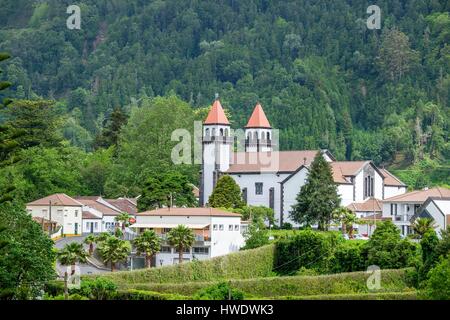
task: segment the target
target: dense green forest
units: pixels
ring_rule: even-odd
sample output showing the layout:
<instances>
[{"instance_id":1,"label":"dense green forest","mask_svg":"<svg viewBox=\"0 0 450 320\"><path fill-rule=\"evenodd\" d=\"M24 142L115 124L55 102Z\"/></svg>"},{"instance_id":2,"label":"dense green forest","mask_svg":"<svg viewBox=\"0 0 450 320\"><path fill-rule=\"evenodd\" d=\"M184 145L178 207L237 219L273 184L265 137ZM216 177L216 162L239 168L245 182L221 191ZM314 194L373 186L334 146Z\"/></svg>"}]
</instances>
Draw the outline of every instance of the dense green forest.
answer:
<instances>
[{"instance_id":1,"label":"dense green forest","mask_svg":"<svg viewBox=\"0 0 450 320\"><path fill-rule=\"evenodd\" d=\"M436 184L450 184L450 145L448 137L450 122L450 3L446 0L381 0L376 3L382 10L382 30L369 30L366 25L368 7L372 1L339 0L153 0L83 0L77 2L81 9L81 30L71 30L66 27L66 8L72 1L50 0L44 1L0 0L0 51L8 52L12 57L0 64L2 80L8 80L13 85L0 93L0 98L7 97L18 100L0 111L0 122L9 127L26 128L27 116L17 109L20 104L39 111L43 122L51 122L53 144L47 143L49 132L32 144L22 141L0 172L0 183L14 183L17 194L25 200L56 191L110 195L137 195L148 177L155 173L173 170L170 164L170 132L176 128L191 128L193 119L201 120L217 92L231 117L233 127L241 128L246 122L257 100L261 102L273 127L280 129L280 149L328 148L339 159L373 159L377 164L389 167L413 188ZM198 166L175 168L197 184Z\"/></svg>"}]
</instances>

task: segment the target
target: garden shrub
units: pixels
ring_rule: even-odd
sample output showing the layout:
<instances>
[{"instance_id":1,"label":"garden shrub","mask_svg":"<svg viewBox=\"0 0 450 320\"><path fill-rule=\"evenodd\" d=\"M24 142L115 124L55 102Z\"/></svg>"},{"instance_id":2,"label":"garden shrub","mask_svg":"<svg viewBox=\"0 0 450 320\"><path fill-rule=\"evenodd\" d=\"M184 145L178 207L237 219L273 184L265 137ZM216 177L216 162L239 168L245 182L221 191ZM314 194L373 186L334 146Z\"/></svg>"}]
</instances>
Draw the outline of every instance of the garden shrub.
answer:
<instances>
[{"instance_id":1,"label":"garden shrub","mask_svg":"<svg viewBox=\"0 0 450 320\"><path fill-rule=\"evenodd\" d=\"M308 269L314 269L325 273L328 268L328 263L332 253L333 245L337 242L335 234L328 234L317 232L310 230L301 230L294 237L281 240L276 243L276 250L275 271L281 274L287 275L296 273L302 266Z\"/></svg>"},{"instance_id":2,"label":"garden shrub","mask_svg":"<svg viewBox=\"0 0 450 320\"><path fill-rule=\"evenodd\" d=\"M366 244L361 242L355 241L345 241L337 246L331 259L330 264L330 272L336 273L351 272L360 271L365 270L365 262L366 258L364 254L363 246Z\"/></svg>"},{"instance_id":3,"label":"garden shrub","mask_svg":"<svg viewBox=\"0 0 450 320\"><path fill-rule=\"evenodd\" d=\"M312 295L308 296L283 296L275 297L275 299L280 300L418 300L417 292L412 290L413 291L397 292L366 293L339 294Z\"/></svg>"},{"instance_id":4,"label":"garden shrub","mask_svg":"<svg viewBox=\"0 0 450 320\"><path fill-rule=\"evenodd\" d=\"M64 293L64 282L59 280L51 280L53 281L48 281L44 286L44 292L49 295L51 296L55 296L60 295Z\"/></svg>"},{"instance_id":5,"label":"garden shrub","mask_svg":"<svg viewBox=\"0 0 450 320\"><path fill-rule=\"evenodd\" d=\"M450 300L450 255L445 258L441 258L441 261L433 268L429 272L424 291L420 295L427 299L438 300Z\"/></svg>"},{"instance_id":6,"label":"garden shrub","mask_svg":"<svg viewBox=\"0 0 450 320\"><path fill-rule=\"evenodd\" d=\"M214 281L232 279L263 277L271 276L274 262L274 245L269 245L262 247L238 252L205 260L200 260L169 266L131 271L123 271L101 275L104 277L110 279L119 284L124 283L130 283L128 284L149 282L156 283L182 283L194 281ZM98 277L95 275L90 275L85 278L93 278Z\"/></svg>"},{"instance_id":7,"label":"garden shrub","mask_svg":"<svg viewBox=\"0 0 450 320\"><path fill-rule=\"evenodd\" d=\"M383 269L398 269L413 266L420 257L418 248L419 247L408 239L401 239L400 234L400 230L390 221L386 221L379 224L375 230L371 238L365 246L364 250L367 250L367 266L371 265L375 265Z\"/></svg>"},{"instance_id":8,"label":"garden shrub","mask_svg":"<svg viewBox=\"0 0 450 320\"><path fill-rule=\"evenodd\" d=\"M233 288L226 282L223 282L210 286L200 290L194 295L194 299L199 300L243 300L244 296L243 292L237 289Z\"/></svg>"},{"instance_id":9,"label":"garden shrub","mask_svg":"<svg viewBox=\"0 0 450 320\"><path fill-rule=\"evenodd\" d=\"M102 277L94 279L88 279L82 280L80 288L75 288L70 290L71 293L75 293L88 298L92 300L105 300L114 298L114 297L117 292L117 286L112 280Z\"/></svg>"}]
</instances>

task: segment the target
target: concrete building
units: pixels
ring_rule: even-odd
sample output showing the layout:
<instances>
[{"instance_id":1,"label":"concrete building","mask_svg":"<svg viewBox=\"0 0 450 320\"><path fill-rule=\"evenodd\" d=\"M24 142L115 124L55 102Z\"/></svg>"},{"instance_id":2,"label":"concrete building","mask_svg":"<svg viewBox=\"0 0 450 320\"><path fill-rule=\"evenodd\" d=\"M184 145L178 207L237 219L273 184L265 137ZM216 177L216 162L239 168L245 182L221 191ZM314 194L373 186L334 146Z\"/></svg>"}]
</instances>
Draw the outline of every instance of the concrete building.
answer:
<instances>
[{"instance_id":1,"label":"concrete building","mask_svg":"<svg viewBox=\"0 0 450 320\"><path fill-rule=\"evenodd\" d=\"M154 230L161 238L163 242L161 250L154 258L153 265L159 266L166 265L170 265L178 262L179 256L175 248L171 247L167 241L167 232L181 224L193 230L196 238L195 244L184 253L183 260L190 261L194 259L202 260L238 251L244 244L244 239L241 230L241 215L224 211L213 208L163 208L144 212L136 214L136 223L129 227L136 230L138 234L146 230ZM137 261L141 259L140 265L143 266L143 258L135 257L133 260L136 268Z\"/></svg>"}]
</instances>

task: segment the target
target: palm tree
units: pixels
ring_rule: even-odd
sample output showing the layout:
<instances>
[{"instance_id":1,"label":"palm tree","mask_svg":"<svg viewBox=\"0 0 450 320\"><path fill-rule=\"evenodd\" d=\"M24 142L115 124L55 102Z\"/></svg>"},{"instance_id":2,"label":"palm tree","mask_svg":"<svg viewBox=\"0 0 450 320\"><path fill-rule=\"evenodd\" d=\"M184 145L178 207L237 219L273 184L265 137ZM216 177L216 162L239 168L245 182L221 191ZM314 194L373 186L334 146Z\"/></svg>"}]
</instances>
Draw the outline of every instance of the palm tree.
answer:
<instances>
[{"instance_id":1,"label":"palm tree","mask_svg":"<svg viewBox=\"0 0 450 320\"><path fill-rule=\"evenodd\" d=\"M133 243L136 248L138 256L145 252L146 267L151 268L151 261L153 257L156 253L160 251L161 245L161 241L160 239L153 230L147 230L134 239Z\"/></svg>"},{"instance_id":2,"label":"palm tree","mask_svg":"<svg viewBox=\"0 0 450 320\"><path fill-rule=\"evenodd\" d=\"M71 266L71 275L73 275L75 271L75 266L77 262L84 263L87 259L87 254L84 249L82 243L71 242L73 243L66 244L63 249L59 250L57 253L57 258L61 265L66 266ZM64 274L64 294L66 300L68 297L68 274L67 269Z\"/></svg>"},{"instance_id":3,"label":"palm tree","mask_svg":"<svg viewBox=\"0 0 450 320\"><path fill-rule=\"evenodd\" d=\"M178 225L177 227L172 229L168 234L168 242L173 246L177 248L179 253L179 263L182 263L183 259L183 253L185 249L191 247L195 241L195 237L193 231L187 227L183 225Z\"/></svg>"},{"instance_id":4,"label":"palm tree","mask_svg":"<svg viewBox=\"0 0 450 320\"><path fill-rule=\"evenodd\" d=\"M342 230L343 234L348 234L350 239L353 237L353 225L359 223L359 219L357 217L354 212L347 208L343 207L338 207L333 213L333 219L337 222L342 224Z\"/></svg>"},{"instance_id":5,"label":"palm tree","mask_svg":"<svg viewBox=\"0 0 450 320\"><path fill-rule=\"evenodd\" d=\"M428 218L420 218L415 220L411 227L414 232L417 236L418 238L422 238L423 236L427 231L435 229L436 226L433 220Z\"/></svg>"},{"instance_id":6,"label":"palm tree","mask_svg":"<svg viewBox=\"0 0 450 320\"><path fill-rule=\"evenodd\" d=\"M96 243L97 239L94 235L90 234L84 239L84 243L89 245L89 255L93 255L92 254L94 250L94 243Z\"/></svg>"},{"instance_id":7,"label":"palm tree","mask_svg":"<svg viewBox=\"0 0 450 320\"><path fill-rule=\"evenodd\" d=\"M118 216L115 217L115 221L121 223L122 232L124 232L126 227L128 227L130 224L130 220L132 217L131 215L125 212L121 212Z\"/></svg>"},{"instance_id":8,"label":"palm tree","mask_svg":"<svg viewBox=\"0 0 450 320\"><path fill-rule=\"evenodd\" d=\"M129 254L131 250L131 247L129 242L118 238L114 236L110 236L103 241L102 241L98 249L103 260L105 264L109 262L111 263L111 272L114 272L116 263L127 259Z\"/></svg>"},{"instance_id":9,"label":"palm tree","mask_svg":"<svg viewBox=\"0 0 450 320\"><path fill-rule=\"evenodd\" d=\"M103 232L101 233L95 237L95 242L98 246L99 245L103 242L110 237L112 237L110 236L112 235L107 232Z\"/></svg>"}]
</instances>

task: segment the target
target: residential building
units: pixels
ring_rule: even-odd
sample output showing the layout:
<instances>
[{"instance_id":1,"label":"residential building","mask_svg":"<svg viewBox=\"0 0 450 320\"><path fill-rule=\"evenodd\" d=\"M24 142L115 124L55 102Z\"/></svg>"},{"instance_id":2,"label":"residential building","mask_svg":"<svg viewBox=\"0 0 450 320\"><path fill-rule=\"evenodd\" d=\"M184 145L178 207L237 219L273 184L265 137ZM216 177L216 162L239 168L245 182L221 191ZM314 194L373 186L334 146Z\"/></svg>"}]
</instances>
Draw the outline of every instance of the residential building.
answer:
<instances>
[{"instance_id":1,"label":"residential building","mask_svg":"<svg viewBox=\"0 0 450 320\"><path fill-rule=\"evenodd\" d=\"M449 229L450 223L450 197L446 196L444 197L429 197L423 204L416 212L411 219L411 223L414 223L415 220L419 218L425 218L432 219L434 222L435 230L440 237L440 231Z\"/></svg>"},{"instance_id":2,"label":"residential building","mask_svg":"<svg viewBox=\"0 0 450 320\"><path fill-rule=\"evenodd\" d=\"M405 236L412 233L411 224L412 217L417 217L419 210L429 198L436 200L444 200L450 197L450 189L438 187L437 188L418 190L388 198L382 201L382 216L391 218L395 225L399 227L403 236ZM437 219L441 226L445 226L441 219ZM424 208L420 211L424 213ZM431 205L429 208L431 211Z\"/></svg>"},{"instance_id":3,"label":"residential building","mask_svg":"<svg viewBox=\"0 0 450 320\"><path fill-rule=\"evenodd\" d=\"M167 241L167 235L170 230L180 225L184 225L192 230L195 235L195 244L184 252L183 260L190 261L194 259L202 260L238 251L244 244L244 239L241 233L241 215L213 208L163 208L139 213L136 216L136 223L129 227L136 230L138 234L146 230L153 230L163 239L161 251L154 258L153 265L159 266L177 263L179 258L178 252ZM136 256L133 260L136 268L137 260L142 259Z\"/></svg>"},{"instance_id":4,"label":"residential building","mask_svg":"<svg viewBox=\"0 0 450 320\"><path fill-rule=\"evenodd\" d=\"M83 204L63 193L58 193L31 202L26 205L26 209L36 221L52 221L53 224L52 231L54 227L58 228L54 231L57 231L66 236L77 235L82 235L82 218Z\"/></svg>"},{"instance_id":5,"label":"residential building","mask_svg":"<svg viewBox=\"0 0 450 320\"><path fill-rule=\"evenodd\" d=\"M360 234L370 237L375 229L376 223L382 220L382 205L378 199L372 197L362 202L354 202L347 206L347 208L354 212L356 216L362 222L354 225L355 231Z\"/></svg>"},{"instance_id":6,"label":"residential building","mask_svg":"<svg viewBox=\"0 0 450 320\"><path fill-rule=\"evenodd\" d=\"M289 222L295 225L289 216L301 188L305 183L309 173L310 166L317 153L321 153L325 160L329 162L333 171L333 178L338 187L338 192L341 198L341 205L347 206L353 203L361 203L373 197L380 200L397 195L405 193L408 187L387 170L378 167L371 161L337 161L331 153L326 150L277 151L272 128L260 103L256 105L245 127L241 142L235 146L235 137L231 137L230 125L219 100L215 100L206 119L203 124L203 151L200 188L200 206L207 206L208 200L220 175L229 174L241 188L244 200L249 205L262 205L272 208L279 225ZM233 151L243 145L243 150Z\"/></svg>"}]
</instances>

